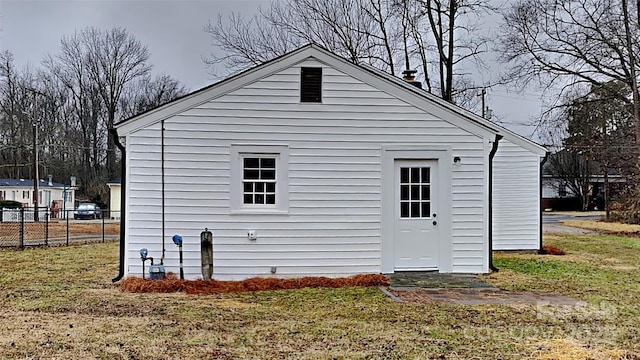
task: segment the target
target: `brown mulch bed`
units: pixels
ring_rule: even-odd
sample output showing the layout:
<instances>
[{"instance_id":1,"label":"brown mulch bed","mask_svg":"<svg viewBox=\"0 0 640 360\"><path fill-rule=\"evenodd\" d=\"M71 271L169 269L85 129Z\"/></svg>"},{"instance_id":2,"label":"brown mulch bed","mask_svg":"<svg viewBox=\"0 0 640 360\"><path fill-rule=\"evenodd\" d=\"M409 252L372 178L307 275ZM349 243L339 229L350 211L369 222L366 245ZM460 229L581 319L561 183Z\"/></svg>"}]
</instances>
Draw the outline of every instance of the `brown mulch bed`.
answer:
<instances>
[{"instance_id":1,"label":"brown mulch bed","mask_svg":"<svg viewBox=\"0 0 640 360\"><path fill-rule=\"evenodd\" d=\"M556 246L550 245L545 245L539 252L539 254L546 255L566 255L566 252L562 249Z\"/></svg>"},{"instance_id":2,"label":"brown mulch bed","mask_svg":"<svg viewBox=\"0 0 640 360\"><path fill-rule=\"evenodd\" d=\"M241 281L194 280L180 280L174 273L168 273L164 279L158 280L152 280L135 277L126 278L120 282L121 291L136 293L164 293L183 292L189 294L216 294L238 292L244 292L312 288L334 288L356 286L368 287L373 286L388 285L389 280L385 275L375 274L357 275L347 278L307 277L287 279L271 278L252 278Z\"/></svg>"}]
</instances>

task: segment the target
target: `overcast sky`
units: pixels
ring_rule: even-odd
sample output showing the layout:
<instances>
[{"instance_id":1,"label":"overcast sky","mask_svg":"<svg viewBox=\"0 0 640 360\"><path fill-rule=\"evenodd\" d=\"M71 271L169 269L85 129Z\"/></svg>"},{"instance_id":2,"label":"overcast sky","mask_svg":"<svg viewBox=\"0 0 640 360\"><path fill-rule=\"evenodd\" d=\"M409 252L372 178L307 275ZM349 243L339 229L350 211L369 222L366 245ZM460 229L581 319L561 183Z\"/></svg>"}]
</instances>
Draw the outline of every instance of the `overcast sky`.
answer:
<instances>
[{"instance_id":1,"label":"overcast sky","mask_svg":"<svg viewBox=\"0 0 640 360\"><path fill-rule=\"evenodd\" d=\"M234 11L250 16L256 13L259 5L268 6L269 0L80 0L73 1L53 0L0 0L0 50L9 50L14 54L16 66L20 67L30 64L38 68L45 53L58 53L61 38L89 26L105 29L113 27L124 27L149 49L151 55L150 62L157 73L165 73L179 80L193 91L214 82L202 59L211 52L210 37L202 28L210 21L216 21L218 14L225 16ZM541 102L535 93L517 94L502 88L488 90L488 104L506 127L529 138L534 128L521 125L540 113ZM215 73L224 73L224 69L218 69Z\"/></svg>"}]
</instances>

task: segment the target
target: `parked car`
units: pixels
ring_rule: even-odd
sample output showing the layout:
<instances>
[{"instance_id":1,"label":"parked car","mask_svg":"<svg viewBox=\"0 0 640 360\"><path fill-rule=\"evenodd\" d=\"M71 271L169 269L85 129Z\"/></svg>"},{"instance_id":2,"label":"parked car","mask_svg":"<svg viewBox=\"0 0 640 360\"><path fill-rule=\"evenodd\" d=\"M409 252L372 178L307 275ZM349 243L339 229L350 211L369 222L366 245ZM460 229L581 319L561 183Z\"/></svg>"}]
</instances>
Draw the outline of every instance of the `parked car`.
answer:
<instances>
[{"instance_id":1,"label":"parked car","mask_svg":"<svg viewBox=\"0 0 640 360\"><path fill-rule=\"evenodd\" d=\"M97 219L101 218L102 214L100 207L94 203L81 203L76 209L74 213L74 219Z\"/></svg>"}]
</instances>

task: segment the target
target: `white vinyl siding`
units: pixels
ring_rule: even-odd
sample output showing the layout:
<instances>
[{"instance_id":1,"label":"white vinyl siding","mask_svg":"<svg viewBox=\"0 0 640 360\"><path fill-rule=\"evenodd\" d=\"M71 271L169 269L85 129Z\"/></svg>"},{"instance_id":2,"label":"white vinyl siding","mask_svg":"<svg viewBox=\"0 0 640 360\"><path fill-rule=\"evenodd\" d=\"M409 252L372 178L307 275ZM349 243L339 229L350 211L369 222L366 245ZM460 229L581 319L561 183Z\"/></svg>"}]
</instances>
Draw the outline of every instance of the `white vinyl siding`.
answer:
<instances>
[{"instance_id":1,"label":"white vinyl siding","mask_svg":"<svg viewBox=\"0 0 640 360\"><path fill-rule=\"evenodd\" d=\"M189 278L201 277L199 235L206 227L213 232L214 279L240 279L255 276L271 276L270 267L278 267L275 276L338 276L381 272L381 237L382 147L412 144L448 148L454 155L462 157L462 165L453 168L451 205L452 223L452 239L441 239L452 242L452 272L486 272L485 186L487 153L483 139L341 72L316 61L308 60L169 118L165 121L166 265L168 271L178 272L178 253L170 238L175 233L184 237L185 275ZM127 273L140 274L139 248L146 247L154 258L160 258L162 249L161 226L160 123L132 132L127 138L129 211L127 235ZM286 144L289 150L288 215L268 215L230 214L230 161L232 144L261 145ZM300 103L300 72L302 66L323 67L322 103ZM257 241L249 241L246 233L251 230L257 231Z\"/></svg>"},{"instance_id":2,"label":"white vinyl siding","mask_svg":"<svg viewBox=\"0 0 640 360\"><path fill-rule=\"evenodd\" d=\"M539 172L540 166L540 156L512 143L504 139L499 142L498 150L494 159L493 216L493 250L535 250L539 249L540 233L540 176Z\"/></svg>"}]
</instances>

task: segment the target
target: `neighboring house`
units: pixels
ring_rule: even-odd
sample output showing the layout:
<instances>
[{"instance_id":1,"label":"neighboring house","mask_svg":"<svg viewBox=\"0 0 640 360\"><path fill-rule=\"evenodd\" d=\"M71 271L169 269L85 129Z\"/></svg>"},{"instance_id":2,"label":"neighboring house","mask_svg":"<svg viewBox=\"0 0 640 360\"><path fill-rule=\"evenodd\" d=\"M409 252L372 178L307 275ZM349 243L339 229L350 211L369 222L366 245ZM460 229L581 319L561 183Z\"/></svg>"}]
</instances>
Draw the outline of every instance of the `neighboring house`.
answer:
<instances>
[{"instance_id":1,"label":"neighboring house","mask_svg":"<svg viewBox=\"0 0 640 360\"><path fill-rule=\"evenodd\" d=\"M562 210L574 210L579 211L583 209L579 199L579 194L575 194L571 187L567 184L567 180L550 174L543 174L542 180L543 188L542 194L543 200L543 209ZM598 200L598 196L604 193L605 185L605 180L603 175L592 175L589 177L588 194L590 201L589 210L602 210L603 204ZM626 184L626 180L624 176L612 172L608 175L609 191L609 196L614 197L621 193L625 188Z\"/></svg>"},{"instance_id":2,"label":"neighboring house","mask_svg":"<svg viewBox=\"0 0 640 360\"><path fill-rule=\"evenodd\" d=\"M107 183L110 189L109 206L109 215L111 219L119 219L121 210L121 179L118 178Z\"/></svg>"},{"instance_id":3,"label":"neighboring house","mask_svg":"<svg viewBox=\"0 0 640 360\"><path fill-rule=\"evenodd\" d=\"M146 248L156 260L163 258L167 271L179 272L179 254L170 237L177 233L183 237L185 278L201 278L201 234L206 228L213 232L214 279L241 279L257 276L346 276L361 273L391 273L399 271L433 271L463 273L488 273L491 266L491 241L496 249L537 249L540 244L540 161L547 152L543 147L440 99L408 83L367 66L356 65L317 46L309 45L115 125L126 159L122 182L125 198L120 275L141 275L140 248Z\"/></svg>"},{"instance_id":4,"label":"neighboring house","mask_svg":"<svg viewBox=\"0 0 640 360\"><path fill-rule=\"evenodd\" d=\"M63 218L62 209L72 210L74 205L75 195L75 187L41 179L38 184L38 206L45 208L52 208L57 210L53 217L57 214ZM0 200L11 200L20 202L25 207L33 207L34 191L33 180L21 179L0 179ZM66 198L66 203L63 202Z\"/></svg>"}]
</instances>

